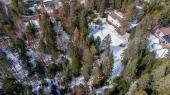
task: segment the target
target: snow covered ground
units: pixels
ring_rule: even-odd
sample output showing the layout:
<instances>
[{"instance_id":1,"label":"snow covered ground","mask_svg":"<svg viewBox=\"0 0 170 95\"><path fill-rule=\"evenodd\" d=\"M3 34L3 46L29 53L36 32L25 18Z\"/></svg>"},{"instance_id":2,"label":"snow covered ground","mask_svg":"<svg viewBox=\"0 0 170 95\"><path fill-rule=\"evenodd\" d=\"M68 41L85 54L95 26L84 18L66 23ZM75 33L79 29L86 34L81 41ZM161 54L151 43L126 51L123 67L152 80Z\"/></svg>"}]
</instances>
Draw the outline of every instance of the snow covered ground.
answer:
<instances>
[{"instance_id":1,"label":"snow covered ground","mask_svg":"<svg viewBox=\"0 0 170 95\"><path fill-rule=\"evenodd\" d=\"M112 84L108 86L105 86L96 90L96 94L99 95L105 91L106 89L110 89L114 86Z\"/></svg>"},{"instance_id":2,"label":"snow covered ground","mask_svg":"<svg viewBox=\"0 0 170 95\"><path fill-rule=\"evenodd\" d=\"M71 89L72 88L75 86L79 86L77 85L83 84L84 85L85 84L84 77L83 76L79 76L81 77L73 78L71 85Z\"/></svg>"},{"instance_id":3,"label":"snow covered ground","mask_svg":"<svg viewBox=\"0 0 170 95\"><path fill-rule=\"evenodd\" d=\"M0 52L1 50L4 54L5 53L7 59L11 61L13 66L12 69L17 72L14 73L14 77L15 75L17 79L22 79L28 75L28 72L25 70L23 70L21 64L20 66L21 61L18 59L18 55L14 55L14 53L12 53L12 52L8 50L4 47L1 45L0 46Z\"/></svg>"},{"instance_id":4,"label":"snow covered ground","mask_svg":"<svg viewBox=\"0 0 170 95\"><path fill-rule=\"evenodd\" d=\"M149 43L148 47L151 52L155 51L154 52L156 53L156 58L161 58L165 57L168 52L168 49L164 49L160 43L158 38L151 34L149 39Z\"/></svg>"},{"instance_id":5,"label":"snow covered ground","mask_svg":"<svg viewBox=\"0 0 170 95\"><path fill-rule=\"evenodd\" d=\"M129 35L127 34L126 34L123 36L119 35L115 28L111 25L110 26L107 22L103 22L103 24L101 25L96 25L93 23L92 23L89 25L90 29L90 35L93 35L94 37L95 38L100 37L102 41L109 33L111 37L112 42L111 40L110 47L114 55L114 67L112 71L112 75L111 79L115 78L115 77L120 75L121 71L123 70L123 66L121 62L121 55L123 51L125 48L126 47L122 47L119 45L125 44L125 45L127 44Z\"/></svg>"},{"instance_id":6,"label":"snow covered ground","mask_svg":"<svg viewBox=\"0 0 170 95\"><path fill-rule=\"evenodd\" d=\"M36 92L37 91L38 92L41 87L41 83L42 85L41 81L36 81L31 83L32 87L32 92Z\"/></svg>"},{"instance_id":7,"label":"snow covered ground","mask_svg":"<svg viewBox=\"0 0 170 95\"><path fill-rule=\"evenodd\" d=\"M122 36L117 33L119 32L117 32L115 27L107 23L105 18L100 18L98 15L97 19L100 19L102 21L102 25L97 25L94 23L93 22L89 24L89 27L90 35L93 35L94 37L95 38L100 37L101 41L102 40L109 34L110 34L111 38L110 48L113 53L114 57L114 66L112 70L112 74L108 81L110 84L114 78L120 75L124 67L122 63L121 62L122 58L121 55L123 52L123 51L126 47L128 40L129 34L126 34ZM105 89L110 88L110 85L106 86L105 86L98 89L96 89L96 93L97 95L103 92ZM125 47L121 47L121 45L125 45Z\"/></svg>"},{"instance_id":8,"label":"snow covered ground","mask_svg":"<svg viewBox=\"0 0 170 95\"><path fill-rule=\"evenodd\" d=\"M112 51L114 55L114 66L112 70L112 74L108 81L110 83L111 83L113 79L120 75L123 70L124 67L122 63L121 62L122 58L121 56L128 43L129 34L122 35L124 36L119 35L114 26L111 25L107 23L105 18L100 18L100 16L98 16L95 20L95 22L98 18L99 19L103 22L102 23L101 25L97 25L94 23L93 22L89 24L90 35L93 35L94 37L95 38L100 37L101 41L102 40L109 34L110 34L111 38L110 48ZM155 51L156 55L156 58L160 58L165 57L165 56L168 52L168 49L163 49L162 45L159 43L159 39L157 38L153 35L151 35L149 39L149 43L148 47L151 52L154 51ZM108 86L106 86L96 89L96 93L97 95L102 93L105 89L109 88L109 84ZM138 25L138 23L131 23L132 27L134 27ZM121 47L121 45L125 45L125 47Z\"/></svg>"}]
</instances>

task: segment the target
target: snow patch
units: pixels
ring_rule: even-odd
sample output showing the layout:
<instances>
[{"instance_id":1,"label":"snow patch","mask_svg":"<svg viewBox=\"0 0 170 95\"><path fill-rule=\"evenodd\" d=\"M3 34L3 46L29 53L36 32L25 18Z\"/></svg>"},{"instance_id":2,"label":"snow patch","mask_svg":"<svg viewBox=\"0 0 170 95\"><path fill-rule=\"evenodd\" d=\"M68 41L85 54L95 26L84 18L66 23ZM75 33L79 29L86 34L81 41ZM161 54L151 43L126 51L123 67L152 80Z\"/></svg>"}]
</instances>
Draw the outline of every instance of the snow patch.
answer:
<instances>
[{"instance_id":1,"label":"snow patch","mask_svg":"<svg viewBox=\"0 0 170 95\"><path fill-rule=\"evenodd\" d=\"M79 76L81 77L73 78L73 79L71 83L71 88L72 88L81 84L84 85L85 85L84 78L83 76Z\"/></svg>"}]
</instances>

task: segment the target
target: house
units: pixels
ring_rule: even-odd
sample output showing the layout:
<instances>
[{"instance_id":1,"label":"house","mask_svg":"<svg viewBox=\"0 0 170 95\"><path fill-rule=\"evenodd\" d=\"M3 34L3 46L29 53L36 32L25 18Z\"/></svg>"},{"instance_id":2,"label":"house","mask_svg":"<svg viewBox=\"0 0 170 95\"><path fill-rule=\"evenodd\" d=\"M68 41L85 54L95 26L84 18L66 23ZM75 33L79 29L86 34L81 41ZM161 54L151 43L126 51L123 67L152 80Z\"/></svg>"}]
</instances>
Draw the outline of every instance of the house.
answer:
<instances>
[{"instance_id":1,"label":"house","mask_svg":"<svg viewBox=\"0 0 170 95\"><path fill-rule=\"evenodd\" d=\"M122 13L119 12L115 10L115 11L110 12L107 18L108 22L110 23L117 28L119 28L121 26L121 22L122 22L124 18L122 14Z\"/></svg>"},{"instance_id":2,"label":"house","mask_svg":"<svg viewBox=\"0 0 170 95\"><path fill-rule=\"evenodd\" d=\"M62 3L58 0L43 0L43 3L46 11L49 13L53 12L54 9L60 9L58 8L62 7Z\"/></svg>"},{"instance_id":3,"label":"house","mask_svg":"<svg viewBox=\"0 0 170 95\"><path fill-rule=\"evenodd\" d=\"M83 4L87 5L88 0L79 0L80 3Z\"/></svg>"},{"instance_id":4,"label":"house","mask_svg":"<svg viewBox=\"0 0 170 95\"><path fill-rule=\"evenodd\" d=\"M142 0L145 2L150 3L154 1L155 0Z\"/></svg>"},{"instance_id":5,"label":"house","mask_svg":"<svg viewBox=\"0 0 170 95\"><path fill-rule=\"evenodd\" d=\"M160 1L158 2L163 3L167 0L140 0L147 3L151 3L155 1Z\"/></svg>"},{"instance_id":6,"label":"house","mask_svg":"<svg viewBox=\"0 0 170 95\"><path fill-rule=\"evenodd\" d=\"M23 3L28 4L32 6L35 4L36 4L41 2L41 0L23 0Z\"/></svg>"},{"instance_id":7,"label":"house","mask_svg":"<svg viewBox=\"0 0 170 95\"><path fill-rule=\"evenodd\" d=\"M160 27L162 28L158 28L155 33L155 34L161 38L161 39L165 41L166 44L170 44L170 27Z\"/></svg>"},{"instance_id":8,"label":"house","mask_svg":"<svg viewBox=\"0 0 170 95\"><path fill-rule=\"evenodd\" d=\"M6 5L10 5L12 1L13 0L0 0L2 2L6 4Z\"/></svg>"},{"instance_id":9,"label":"house","mask_svg":"<svg viewBox=\"0 0 170 95\"><path fill-rule=\"evenodd\" d=\"M113 11L108 14L107 20L109 23L110 24L114 26L119 33L123 35L123 33L124 35L126 31L125 30L121 25L122 21L123 23L124 18L122 13L117 11L117 10Z\"/></svg>"},{"instance_id":10,"label":"house","mask_svg":"<svg viewBox=\"0 0 170 95\"><path fill-rule=\"evenodd\" d=\"M23 0L23 4L28 7L26 9L24 13L27 17L28 16L35 15L37 10L36 9L37 6L41 5L40 0Z\"/></svg>"}]
</instances>

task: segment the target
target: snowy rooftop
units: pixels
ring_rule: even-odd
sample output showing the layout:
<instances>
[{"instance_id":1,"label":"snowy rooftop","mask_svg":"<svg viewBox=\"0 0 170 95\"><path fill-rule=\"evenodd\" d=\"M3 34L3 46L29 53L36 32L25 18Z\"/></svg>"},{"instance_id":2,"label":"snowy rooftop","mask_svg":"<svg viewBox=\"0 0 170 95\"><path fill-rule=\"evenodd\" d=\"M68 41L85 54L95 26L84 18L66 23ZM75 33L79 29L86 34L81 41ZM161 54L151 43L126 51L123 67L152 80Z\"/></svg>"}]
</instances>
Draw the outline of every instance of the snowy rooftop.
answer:
<instances>
[{"instance_id":1,"label":"snowy rooftop","mask_svg":"<svg viewBox=\"0 0 170 95\"><path fill-rule=\"evenodd\" d=\"M114 26L119 27L122 25L120 24L119 20L115 19L109 15L108 14L108 18L107 18L109 22L111 22Z\"/></svg>"},{"instance_id":2,"label":"snowy rooftop","mask_svg":"<svg viewBox=\"0 0 170 95\"><path fill-rule=\"evenodd\" d=\"M109 22L110 23L116 27L117 28L119 28L121 26L121 22L122 22L124 18L122 13L116 10L114 11L109 13L108 17L107 18L107 19Z\"/></svg>"},{"instance_id":3,"label":"snowy rooftop","mask_svg":"<svg viewBox=\"0 0 170 95\"><path fill-rule=\"evenodd\" d=\"M43 0L43 2L49 2L54 0Z\"/></svg>"},{"instance_id":4,"label":"snowy rooftop","mask_svg":"<svg viewBox=\"0 0 170 95\"><path fill-rule=\"evenodd\" d=\"M123 14L122 13L115 10L114 13L123 19Z\"/></svg>"},{"instance_id":5,"label":"snowy rooftop","mask_svg":"<svg viewBox=\"0 0 170 95\"><path fill-rule=\"evenodd\" d=\"M156 54L156 58L161 58L165 57L168 52L168 49L164 49L160 43L158 38L153 35L150 35L149 42L149 46L148 44L149 49L152 53L153 50Z\"/></svg>"},{"instance_id":6,"label":"snowy rooftop","mask_svg":"<svg viewBox=\"0 0 170 95\"><path fill-rule=\"evenodd\" d=\"M143 9L142 6L137 5L136 8L140 9L141 11Z\"/></svg>"},{"instance_id":7,"label":"snowy rooftop","mask_svg":"<svg viewBox=\"0 0 170 95\"><path fill-rule=\"evenodd\" d=\"M150 3L155 0L144 0L145 2Z\"/></svg>"},{"instance_id":8,"label":"snowy rooftop","mask_svg":"<svg viewBox=\"0 0 170 95\"><path fill-rule=\"evenodd\" d=\"M86 0L80 0L81 5L82 4L85 4L86 2Z\"/></svg>"}]
</instances>

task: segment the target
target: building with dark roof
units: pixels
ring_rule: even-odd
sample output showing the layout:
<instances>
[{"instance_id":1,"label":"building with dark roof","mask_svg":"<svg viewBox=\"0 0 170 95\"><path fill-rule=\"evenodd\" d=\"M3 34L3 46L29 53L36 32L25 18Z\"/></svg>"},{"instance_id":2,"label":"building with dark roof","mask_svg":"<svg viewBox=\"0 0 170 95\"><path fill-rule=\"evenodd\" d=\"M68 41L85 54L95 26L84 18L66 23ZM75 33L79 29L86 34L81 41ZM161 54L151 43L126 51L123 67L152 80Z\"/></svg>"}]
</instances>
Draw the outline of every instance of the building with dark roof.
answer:
<instances>
[{"instance_id":1,"label":"building with dark roof","mask_svg":"<svg viewBox=\"0 0 170 95\"><path fill-rule=\"evenodd\" d=\"M156 34L160 37L164 39L166 43L170 44L170 27L160 27L162 28L158 28L156 31Z\"/></svg>"}]
</instances>

